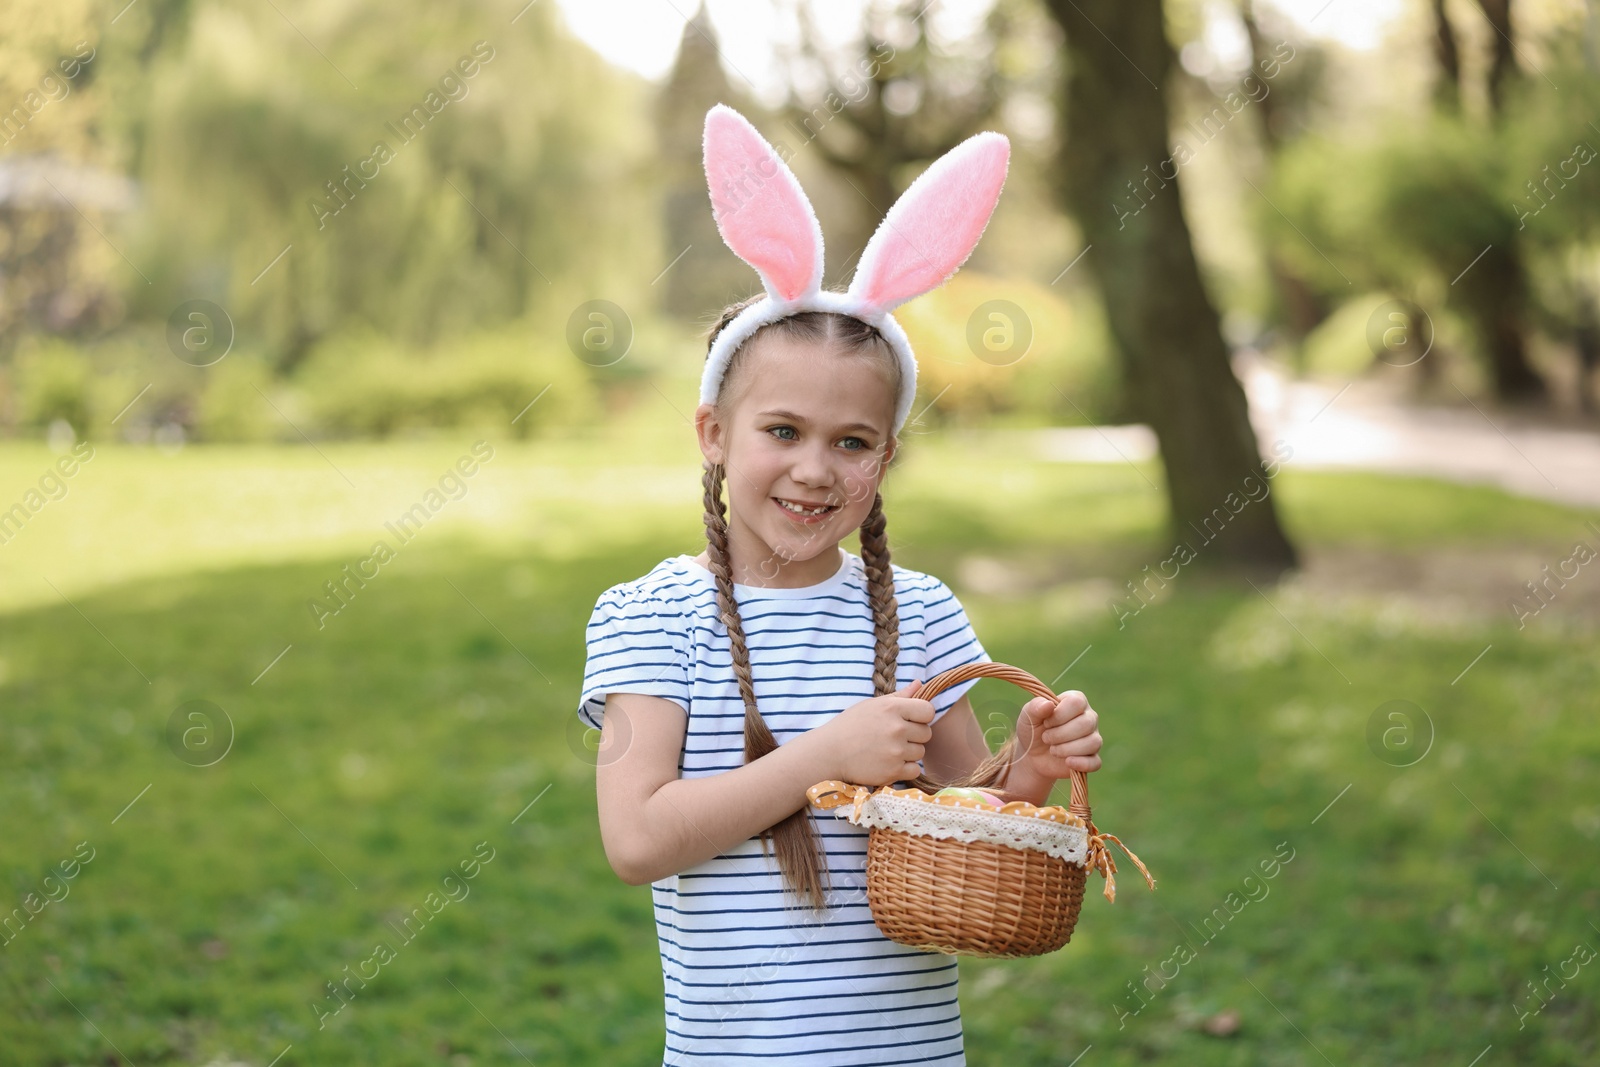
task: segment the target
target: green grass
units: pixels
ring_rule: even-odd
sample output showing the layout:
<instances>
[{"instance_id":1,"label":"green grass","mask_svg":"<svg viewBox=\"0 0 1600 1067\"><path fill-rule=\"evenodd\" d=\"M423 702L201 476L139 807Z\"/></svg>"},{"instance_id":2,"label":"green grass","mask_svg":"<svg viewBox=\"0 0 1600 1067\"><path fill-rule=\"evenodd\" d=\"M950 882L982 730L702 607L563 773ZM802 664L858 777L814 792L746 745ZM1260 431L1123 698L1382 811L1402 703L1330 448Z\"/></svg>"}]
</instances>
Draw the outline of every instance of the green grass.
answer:
<instances>
[{"instance_id":1,"label":"green grass","mask_svg":"<svg viewBox=\"0 0 1600 1067\"><path fill-rule=\"evenodd\" d=\"M662 1045L661 981L648 889L623 885L604 862L592 781L573 713L583 662L583 625L599 591L697 543L699 489L692 448L641 431L627 451L599 439L496 448L496 457L321 630L305 605L469 448L471 441L286 449L188 449L172 455L105 446L0 555L0 887L13 907L86 840L95 857L0 950L0 1062L26 1064L189 1063L304 1064L491 1064L532 1063L656 1064ZM1600 966L1587 965L1521 1030L1514 1009L1582 943L1598 949L1600 667L1594 626L1541 615L1520 632L1506 609L1402 610L1385 598L1316 596L1291 583L1256 591L1181 574L1168 597L1119 628L1101 596L1165 555L1159 497L1134 469L1033 463L987 451L976 439L929 436L892 475L887 504L897 561L947 578L962 596L990 654L1048 679L1089 648L1056 685L1085 690L1101 714L1107 766L1089 779L1097 823L1137 850L1160 881L1153 895L1124 860L1113 905L1093 878L1072 944L1037 960L962 962L966 1045L973 1065L1064 1064L1093 1044L1082 1064L1470 1064L1575 1064L1595 1061ZM1585 514L1435 482L1293 471L1289 465L1273 490L1296 537L1312 553L1356 548L1419 556L1448 547L1565 558ZM1367 749L1368 718L1394 698L1426 709L1438 737L1416 766L1391 768ZM213 701L233 722L233 747L212 767L187 766L167 747L168 718L190 699ZM482 841L495 856L408 944L392 928ZM312 1004L384 940L398 953L323 1030ZM1195 930L1283 841L1295 857L1209 941ZM958 578L974 555L1004 562L1051 581L984 595ZM16 499L53 458L41 448L0 449L0 507ZM1183 945L1193 957L1136 1017L1128 989ZM1021 693L987 680L973 694L981 716L1013 714ZM1211 1037L1199 1022L1236 1010L1238 1033Z\"/></svg>"}]
</instances>

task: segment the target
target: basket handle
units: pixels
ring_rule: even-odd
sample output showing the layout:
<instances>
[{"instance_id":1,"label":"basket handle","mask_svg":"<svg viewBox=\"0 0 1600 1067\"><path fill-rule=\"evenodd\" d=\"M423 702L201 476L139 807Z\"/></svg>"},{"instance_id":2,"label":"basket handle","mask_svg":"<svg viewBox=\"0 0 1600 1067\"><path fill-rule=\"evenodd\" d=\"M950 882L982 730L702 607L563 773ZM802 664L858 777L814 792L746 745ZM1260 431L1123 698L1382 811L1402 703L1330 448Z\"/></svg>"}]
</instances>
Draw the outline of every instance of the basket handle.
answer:
<instances>
[{"instance_id":1,"label":"basket handle","mask_svg":"<svg viewBox=\"0 0 1600 1067\"><path fill-rule=\"evenodd\" d=\"M1026 671L1011 665L994 662L978 662L950 669L920 683L907 696L912 699L928 699L941 692L971 679L988 677L1010 682L1035 696L1055 700L1057 696L1048 686ZM1070 812L1089 822L1090 814L1085 773L1073 769L1070 773L1071 791Z\"/></svg>"},{"instance_id":2,"label":"basket handle","mask_svg":"<svg viewBox=\"0 0 1600 1067\"><path fill-rule=\"evenodd\" d=\"M1091 819L1085 772L1070 771L1071 789L1070 813L1083 818L1089 833L1087 864L1089 869L1098 870L1105 880L1105 896L1114 902L1116 866L1107 843L1114 843L1123 850L1139 869L1150 889L1155 890L1155 880L1141 860L1114 835L1100 832ZM1046 685L1024 670L1004 663L984 662L964 665L941 673L915 687L907 696L916 699L926 699L953 686L975 678L990 677L1008 681L1036 696L1056 700L1056 694Z\"/></svg>"}]
</instances>

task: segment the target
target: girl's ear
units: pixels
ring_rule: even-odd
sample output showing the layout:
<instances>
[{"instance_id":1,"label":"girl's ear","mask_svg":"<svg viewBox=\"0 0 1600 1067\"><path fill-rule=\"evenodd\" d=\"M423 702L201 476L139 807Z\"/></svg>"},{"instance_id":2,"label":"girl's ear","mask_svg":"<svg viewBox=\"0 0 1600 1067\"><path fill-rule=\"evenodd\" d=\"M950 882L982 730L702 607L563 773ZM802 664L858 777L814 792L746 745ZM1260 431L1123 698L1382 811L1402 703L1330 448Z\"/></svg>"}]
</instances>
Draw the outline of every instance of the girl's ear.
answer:
<instances>
[{"instance_id":1,"label":"girl's ear","mask_svg":"<svg viewBox=\"0 0 1600 1067\"><path fill-rule=\"evenodd\" d=\"M723 428L716 418L714 407L708 403L701 403L696 410L694 419L698 442L703 455L708 462L715 464L725 464L725 436Z\"/></svg>"},{"instance_id":2,"label":"girl's ear","mask_svg":"<svg viewBox=\"0 0 1600 1067\"><path fill-rule=\"evenodd\" d=\"M879 464L879 482L881 485L882 479L898 450L899 440L898 436L891 436L886 443L882 460Z\"/></svg>"}]
</instances>

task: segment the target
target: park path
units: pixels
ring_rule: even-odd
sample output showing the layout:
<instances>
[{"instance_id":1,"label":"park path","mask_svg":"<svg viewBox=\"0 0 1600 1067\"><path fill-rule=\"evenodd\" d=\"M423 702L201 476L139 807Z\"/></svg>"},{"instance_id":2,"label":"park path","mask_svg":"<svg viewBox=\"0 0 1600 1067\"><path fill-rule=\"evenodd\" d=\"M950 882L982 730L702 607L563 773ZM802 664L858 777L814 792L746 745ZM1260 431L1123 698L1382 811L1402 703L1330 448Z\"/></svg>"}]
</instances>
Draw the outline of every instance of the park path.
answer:
<instances>
[{"instance_id":1,"label":"park path","mask_svg":"<svg viewBox=\"0 0 1600 1067\"><path fill-rule=\"evenodd\" d=\"M1559 426L1462 398L1459 408L1406 405L1383 383L1361 379L1346 384L1292 380L1272 364L1243 358L1236 366L1250 402L1251 418L1262 453L1270 456L1273 443L1283 440L1293 451L1287 465L1294 468L1349 469L1428 476L1468 484L1490 484L1514 494L1576 506L1600 507L1600 429ZM1042 458L1076 462L1122 462L1156 457L1155 434L1144 424L1095 427L1067 427L1030 431L1034 452Z\"/></svg>"}]
</instances>

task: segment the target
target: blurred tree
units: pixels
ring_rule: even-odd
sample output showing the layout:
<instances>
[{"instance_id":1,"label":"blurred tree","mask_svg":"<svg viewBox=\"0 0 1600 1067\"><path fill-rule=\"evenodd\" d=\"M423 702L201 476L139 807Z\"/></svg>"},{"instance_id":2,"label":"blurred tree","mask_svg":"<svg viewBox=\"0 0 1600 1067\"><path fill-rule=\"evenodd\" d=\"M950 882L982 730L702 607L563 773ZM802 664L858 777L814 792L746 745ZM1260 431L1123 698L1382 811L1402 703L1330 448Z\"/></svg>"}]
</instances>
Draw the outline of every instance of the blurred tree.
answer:
<instances>
[{"instance_id":1,"label":"blurred tree","mask_svg":"<svg viewBox=\"0 0 1600 1067\"><path fill-rule=\"evenodd\" d=\"M70 162L54 152L12 154L0 157L0 364L8 362L23 336L32 332L81 337L97 333L121 318L122 307L115 275L127 267L102 234L110 218L126 211L134 199L131 185L121 175Z\"/></svg>"},{"instance_id":2,"label":"blurred tree","mask_svg":"<svg viewBox=\"0 0 1600 1067\"><path fill-rule=\"evenodd\" d=\"M1325 291L1345 289L1386 290L1425 309L1452 308L1469 324L1497 399L1510 402L1548 402L1548 387L1528 361L1528 336L1542 310L1536 308L1530 257L1540 254L1559 263L1559 252L1593 224L1584 218L1586 198L1561 192L1580 171L1584 152L1574 155L1571 138L1585 127L1584 94L1546 92L1502 63L1499 90L1485 91L1490 113L1475 117L1454 104L1459 67L1442 65L1436 74L1435 106L1421 115L1398 114L1357 138L1318 137L1286 149L1270 195L1289 221L1264 213L1276 245ZM1495 40L1508 45L1509 8L1493 13ZM1455 36L1445 13L1435 8L1435 38ZM1418 363L1424 383L1437 378L1439 359ZM1435 46L1436 63L1456 63ZM1423 336L1427 325L1418 319L1411 336ZM1579 76L1571 84L1587 87L1593 77ZM1577 107L1563 106L1566 97L1576 97ZM1575 314L1582 306L1567 299Z\"/></svg>"},{"instance_id":3,"label":"blurred tree","mask_svg":"<svg viewBox=\"0 0 1600 1067\"><path fill-rule=\"evenodd\" d=\"M1292 46L1300 57L1298 65L1285 71L1272 53L1276 45L1263 30L1254 0L1241 0L1240 13L1249 45L1253 73L1259 78L1262 72L1280 69L1267 92L1257 101L1254 111L1264 149L1265 167L1268 171L1289 139L1305 124L1310 98L1322 72L1321 51L1304 41L1295 41ZM1290 266L1269 242L1263 242L1267 269L1278 298L1283 320L1291 339L1297 343L1327 318L1330 310L1329 301ZM1272 28L1272 36L1287 42L1288 27L1280 15Z\"/></svg>"},{"instance_id":4,"label":"blurred tree","mask_svg":"<svg viewBox=\"0 0 1600 1067\"><path fill-rule=\"evenodd\" d=\"M660 306L681 318L706 317L754 291L757 281L748 267L729 251L719 236L710 207L703 162L702 138L706 112L716 103L726 103L759 124L762 109L752 104L746 93L733 87L723 69L718 37L703 4L685 26L675 63L653 106L658 172L661 187L666 261L662 265Z\"/></svg>"},{"instance_id":5,"label":"blurred tree","mask_svg":"<svg viewBox=\"0 0 1600 1067\"><path fill-rule=\"evenodd\" d=\"M1431 0L1435 30L1433 48L1437 69L1433 94L1435 106L1440 110L1449 113L1458 112L1461 106L1461 79L1460 56L1455 32L1448 13L1446 0Z\"/></svg>"},{"instance_id":6,"label":"blurred tree","mask_svg":"<svg viewBox=\"0 0 1600 1067\"><path fill-rule=\"evenodd\" d=\"M1518 75L1515 59L1514 31L1511 15L1511 0L1477 0L1494 34L1489 39L1491 50L1491 60L1486 76L1487 95L1493 112L1497 115L1504 111L1507 83Z\"/></svg>"},{"instance_id":7,"label":"blurred tree","mask_svg":"<svg viewBox=\"0 0 1600 1067\"><path fill-rule=\"evenodd\" d=\"M1243 480L1261 472L1261 460L1242 387L1234 376L1218 318L1200 278L1175 179L1140 177L1168 157L1169 120L1164 91L1174 60L1159 0L1047 0L1048 10L1065 31L1070 64L1061 102L1067 129L1056 174L1063 200L1074 212L1089 239L1088 261L1100 283L1111 329L1123 359L1136 413L1155 430L1165 468L1173 536L1187 539L1229 499L1238 500ZM1250 565L1279 570L1296 565L1296 555L1279 523L1274 500L1268 495L1255 506L1239 508L1203 557L1207 564ZM1117 209L1127 185L1138 177L1151 198L1136 212Z\"/></svg>"},{"instance_id":8,"label":"blurred tree","mask_svg":"<svg viewBox=\"0 0 1600 1067\"><path fill-rule=\"evenodd\" d=\"M426 345L446 336L535 315L559 338L571 308L601 293L625 303L651 279L658 243L644 175L650 145L642 82L618 73L567 36L553 7L536 4L512 16L488 0L444 7L359 0L344 6L278 10L217 3L196 7L154 57L142 88L119 102L149 196L134 257L155 281L146 293L130 293L133 314L160 322L181 299L204 296L225 306L243 336L273 353L280 374L291 370L318 340L347 325L371 324L400 344ZM155 12L138 4L118 24L133 50L154 31Z\"/></svg>"},{"instance_id":9,"label":"blurred tree","mask_svg":"<svg viewBox=\"0 0 1600 1067\"><path fill-rule=\"evenodd\" d=\"M1593 47L1600 27L1600 12L1591 8L1587 17L1591 33L1552 33L1541 41L1540 77L1520 79L1496 128L1496 153L1504 160L1505 192L1517 217L1518 248L1525 264L1530 292L1528 310L1530 327L1569 347L1577 364L1576 399L1581 410L1600 408L1600 329L1596 306L1600 293L1600 198L1593 195L1596 170L1600 168L1600 142L1594 117L1600 114L1600 55Z\"/></svg>"},{"instance_id":10,"label":"blurred tree","mask_svg":"<svg viewBox=\"0 0 1600 1067\"><path fill-rule=\"evenodd\" d=\"M1525 337L1528 324L1529 281L1518 234L1513 230L1485 247L1480 260L1462 276L1466 309L1477 325L1490 359L1496 394L1503 401L1540 401L1549 399L1545 384L1528 362ZM1491 37L1492 58L1486 77L1491 123L1503 127L1511 81L1517 80L1510 0L1478 0L1494 33Z\"/></svg>"},{"instance_id":11,"label":"blurred tree","mask_svg":"<svg viewBox=\"0 0 1600 1067\"><path fill-rule=\"evenodd\" d=\"M103 68L91 11L85 0L63 0L57 5L30 0L6 4L0 46L0 191L0 366L10 361L24 333L45 332L81 336L93 334L120 317L119 276L128 267L103 235L113 218L131 206L132 190L127 182L95 165L96 129L104 109L91 90Z\"/></svg>"},{"instance_id":12,"label":"blurred tree","mask_svg":"<svg viewBox=\"0 0 1600 1067\"><path fill-rule=\"evenodd\" d=\"M787 0L783 5L799 28L794 50L787 55L790 100L784 109L785 125L801 145L815 148L821 159L846 179L866 203L854 234L842 234L836 245L853 259L865 246L879 222L914 175L963 140L991 125L1004 96L994 43L988 34L973 34L958 47L940 47L930 40L931 1L871 3L858 50L831 51L820 42L810 4L804 0Z\"/></svg>"}]
</instances>

